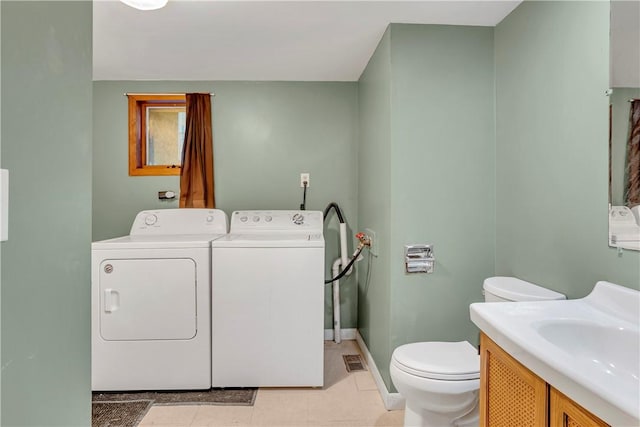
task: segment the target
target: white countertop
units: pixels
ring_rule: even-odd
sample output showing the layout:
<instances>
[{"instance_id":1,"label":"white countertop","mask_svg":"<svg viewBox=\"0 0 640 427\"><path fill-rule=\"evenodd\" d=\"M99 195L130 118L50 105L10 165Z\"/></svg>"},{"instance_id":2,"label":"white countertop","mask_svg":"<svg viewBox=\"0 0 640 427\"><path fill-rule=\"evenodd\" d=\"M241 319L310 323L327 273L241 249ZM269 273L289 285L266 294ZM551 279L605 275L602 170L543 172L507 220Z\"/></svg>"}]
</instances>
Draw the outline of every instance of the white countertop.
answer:
<instances>
[{"instance_id":1,"label":"white countertop","mask_svg":"<svg viewBox=\"0 0 640 427\"><path fill-rule=\"evenodd\" d=\"M640 292L606 282L598 282L591 294L582 299L561 301L514 302L494 303L475 303L470 306L471 320L490 338L517 360L558 390L612 426L640 426Z\"/></svg>"}]
</instances>

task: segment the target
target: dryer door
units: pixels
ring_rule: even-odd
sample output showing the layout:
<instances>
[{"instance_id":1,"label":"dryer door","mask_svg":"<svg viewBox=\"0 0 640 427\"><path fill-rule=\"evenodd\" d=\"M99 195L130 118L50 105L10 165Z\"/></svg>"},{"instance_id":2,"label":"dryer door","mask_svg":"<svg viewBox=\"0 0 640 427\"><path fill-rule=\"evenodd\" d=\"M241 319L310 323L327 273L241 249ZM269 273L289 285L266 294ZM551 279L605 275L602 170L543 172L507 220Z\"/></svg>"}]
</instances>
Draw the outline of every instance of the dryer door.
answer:
<instances>
[{"instance_id":1,"label":"dryer door","mask_svg":"<svg viewBox=\"0 0 640 427\"><path fill-rule=\"evenodd\" d=\"M104 259L100 266L100 332L103 339L108 341L141 340L185 340L193 338L196 334L196 264L191 258L178 258L174 259Z\"/></svg>"}]
</instances>

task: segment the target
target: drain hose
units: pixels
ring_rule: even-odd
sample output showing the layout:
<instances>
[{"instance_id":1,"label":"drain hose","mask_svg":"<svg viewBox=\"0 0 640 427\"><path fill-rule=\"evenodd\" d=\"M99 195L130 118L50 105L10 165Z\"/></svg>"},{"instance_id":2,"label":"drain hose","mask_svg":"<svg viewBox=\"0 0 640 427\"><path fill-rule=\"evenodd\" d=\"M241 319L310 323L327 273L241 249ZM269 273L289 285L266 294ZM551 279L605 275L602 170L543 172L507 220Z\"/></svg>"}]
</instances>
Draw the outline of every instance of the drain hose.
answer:
<instances>
[{"instance_id":1,"label":"drain hose","mask_svg":"<svg viewBox=\"0 0 640 427\"><path fill-rule=\"evenodd\" d=\"M349 262L342 270L338 275L331 279L327 280L325 280L324 284L329 284L344 277L349 271L353 265L357 260L365 246L363 245L357 249L354 253L351 260Z\"/></svg>"}]
</instances>

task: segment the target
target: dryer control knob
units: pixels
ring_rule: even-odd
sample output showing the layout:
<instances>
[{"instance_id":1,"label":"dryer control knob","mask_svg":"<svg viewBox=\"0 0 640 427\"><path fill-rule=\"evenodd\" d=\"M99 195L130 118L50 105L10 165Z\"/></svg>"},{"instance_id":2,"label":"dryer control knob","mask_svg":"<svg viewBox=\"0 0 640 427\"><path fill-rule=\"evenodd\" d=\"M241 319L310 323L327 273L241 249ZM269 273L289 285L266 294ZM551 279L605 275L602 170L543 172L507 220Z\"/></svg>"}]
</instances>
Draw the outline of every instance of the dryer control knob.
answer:
<instances>
[{"instance_id":1,"label":"dryer control knob","mask_svg":"<svg viewBox=\"0 0 640 427\"><path fill-rule=\"evenodd\" d=\"M212 215L210 215L206 217L206 221L209 222L213 222L214 218Z\"/></svg>"},{"instance_id":2,"label":"dryer control knob","mask_svg":"<svg viewBox=\"0 0 640 427\"><path fill-rule=\"evenodd\" d=\"M258 222L260 221L260 217L259 216L255 216L251 219L253 219L253 222Z\"/></svg>"},{"instance_id":3,"label":"dryer control knob","mask_svg":"<svg viewBox=\"0 0 640 427\"><path fill-rule=\"evenodd\" d=\"M146 215L144 221L146 225L150 226L155 224L157 221L157 216L153 214Z\"/></svg>"},{"instance_id":4,"label":"dryer control knob","mask_svg":"<svg viewBox=\"0 0 640 427\"><path fill-rule=\"evenodd\" d=\"M247 216L242 216L241 218L240 216L240 221L243 222L247 222L248 218Z\"/></svg>"},{"instance_id":5,"label":"dryer control knob","mask_svg":"<svg viewBox=\"0 0 640 427\"><path fill-rule=\"evenodd\" d=\"M298 213L297 213L293 215L292 220L294 224L298 225L302 225L304 222L304 217L302 214Z\"/></svg>"},{"instance_id":6,"label":"dryer control knob","mask_svg":"<svg viewBox=\"0 0 640 427\"><path fill-rule=\"evenodd\" d=\"M267 222L271 222L272 220L272 216L267 215L265 218L266 223Z\"/></svg>"}]
</instances>

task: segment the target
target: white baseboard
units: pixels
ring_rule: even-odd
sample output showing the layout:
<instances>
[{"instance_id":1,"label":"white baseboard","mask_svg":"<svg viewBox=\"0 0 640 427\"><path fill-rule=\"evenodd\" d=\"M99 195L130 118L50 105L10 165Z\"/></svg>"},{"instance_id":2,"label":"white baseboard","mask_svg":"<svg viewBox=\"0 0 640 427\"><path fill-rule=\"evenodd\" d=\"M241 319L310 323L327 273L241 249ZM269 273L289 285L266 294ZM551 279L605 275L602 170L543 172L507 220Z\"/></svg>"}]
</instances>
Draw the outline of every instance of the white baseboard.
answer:
<instances>
[{"instance_id":1,"label":"white baseboard","mask_svg":"<svg viewBox=\"0 0 640 427\"><path fill-rule=\"evenodd\" d=\"M366 362L371 373L387 410L400 410L405 408L405 399L398 393L390 393L387 388L375 363L375 362L359 332L356 329L355 334L355 338L366 359Z\"/></svg>"},{"instance_id":2,"label":"white baseboard","mask_svg":"<svg viewBox=\"0 0 640 427\"><path fill-rule=\"evenodd\" d=\"M356 340L357 329L353 328L347 329L341 329L340 332L342 340ZM324 329L324 338L326 341L330 341L334 340L334 329Z\"/></svg>"}]
</instances>

